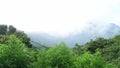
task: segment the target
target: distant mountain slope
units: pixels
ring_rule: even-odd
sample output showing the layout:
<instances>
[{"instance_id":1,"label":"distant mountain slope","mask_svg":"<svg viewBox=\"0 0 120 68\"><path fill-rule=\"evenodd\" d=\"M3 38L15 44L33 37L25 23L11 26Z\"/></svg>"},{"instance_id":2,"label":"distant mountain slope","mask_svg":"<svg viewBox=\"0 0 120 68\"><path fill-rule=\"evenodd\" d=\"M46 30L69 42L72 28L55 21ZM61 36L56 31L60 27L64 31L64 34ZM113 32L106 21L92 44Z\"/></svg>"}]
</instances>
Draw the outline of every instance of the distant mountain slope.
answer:
<instances>
[{"instance_id":1,"label":"distant mountain slope","mask_svg":"<svg viewBox=\"0 0 120 68\"><path fill-rule=\"evenodd\" d=\"M94 39L98 37L102 37L107 38L112 37L118 34L120 34L120 27L114 24L110 23L111 24L102 25L94 24L90 24L88 28L86 28L83 32L74 34L75 35L69 35L68 37L64 38L64 40L68 45L72 47L75 43L81 44L85 44L85 43L90 41L90 39Z\"/></svg>"},{"instance_id":2,"label":"distant mountain slope","mask_svg":"<svg viewBox=\"0 0 120 68\"><path fill-rule=\"evenodd\" d=\"M43 45L50 46L56 45L56 44L61 42L62 41L63 41L68 45L71 47L73 47L76 43L80 44L84 44L89 41L91 40L89 39L94 39L98 37L102 37L106 38L113 37L115 35L120 34L120 27L117 25L112 23L106 24L100 24L90 23L92 24L88 24L90 25L81 32L75 33L76 34L71 34L65 37L55 37L50 35L46 33L27 33L28 35L31 39L31 40L39 43Z\"/></svg>"},{"instance_id":3,"label":"distant mountain slope","mask_svg":"<svg viewBox=\"0 0 120 68\"><path fill-rule=\"evenodd\" d=\"M48 46L53 46L60 42L61 41L60 38L57 38L46 33L27 33L29 37L30 37L32 42L36 42L42 45L46 46L50 47ZM35 43L32 43L37 45L35 46L39 46Z\"/></svg>"}]
</instances>

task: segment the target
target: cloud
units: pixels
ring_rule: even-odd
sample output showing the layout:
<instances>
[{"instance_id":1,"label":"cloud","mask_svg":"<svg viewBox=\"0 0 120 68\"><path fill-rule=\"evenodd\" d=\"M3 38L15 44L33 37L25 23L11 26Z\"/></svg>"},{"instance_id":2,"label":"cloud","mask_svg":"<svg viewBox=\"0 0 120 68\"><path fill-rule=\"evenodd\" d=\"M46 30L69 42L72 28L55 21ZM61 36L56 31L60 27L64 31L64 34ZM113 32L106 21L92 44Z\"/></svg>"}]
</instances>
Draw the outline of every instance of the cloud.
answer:
<instances>
[{"instance_id":1,"label":"cloud","mask_svg":"<svg viewBox=\"0 0 120 68\"><path fill-rule=\"evenodd\" d=\"M0 3L0 10L1 8L0 15L0 23L6 24L10 24L14 25L18 28L25 31L37 31L51 33L57 33L62 35L66 35L72 32L78 32L82 30L86 27L88 23L97 20L97 21L112 22L116 22L116 23L120 21L119 19L120 9L120 0L84 0L48 0L22 0L18 1L14 0L1 0Z\"/></svg>"}]
</instances>

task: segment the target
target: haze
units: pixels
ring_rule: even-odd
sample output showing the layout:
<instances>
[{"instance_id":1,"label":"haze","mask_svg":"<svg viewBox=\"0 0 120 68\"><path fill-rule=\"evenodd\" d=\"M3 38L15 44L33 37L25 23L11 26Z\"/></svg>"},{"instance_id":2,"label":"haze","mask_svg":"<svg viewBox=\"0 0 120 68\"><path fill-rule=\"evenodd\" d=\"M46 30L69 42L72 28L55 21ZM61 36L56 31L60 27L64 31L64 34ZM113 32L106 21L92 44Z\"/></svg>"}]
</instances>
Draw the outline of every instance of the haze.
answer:
<instances>
[{"instance_id":1,"label":"haze","mask_svg":"<svg viewBox=\"0 0 120 68\"><path fill-rule=\"evenodd\" d=\"M79 32L83 30L87 27L90 22L94 22L99 24L110 23L114 23L118 25L120 25L120 0L1 0L0 3L0 24L8 24L13 25L19 29L24 31L27 32L43 32L48 33L54 35L60 35L65 36L70 34L71 33Z\"/></svg>"}]
</instances>

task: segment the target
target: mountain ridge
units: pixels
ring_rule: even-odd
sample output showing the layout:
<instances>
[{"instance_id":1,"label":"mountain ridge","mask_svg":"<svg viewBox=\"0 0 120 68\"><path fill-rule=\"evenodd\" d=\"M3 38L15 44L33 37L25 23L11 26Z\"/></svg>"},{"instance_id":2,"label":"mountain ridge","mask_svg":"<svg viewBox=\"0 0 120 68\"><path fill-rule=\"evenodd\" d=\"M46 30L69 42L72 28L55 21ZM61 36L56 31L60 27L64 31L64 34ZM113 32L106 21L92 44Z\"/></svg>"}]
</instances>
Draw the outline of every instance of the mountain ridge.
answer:
<instances>
[{"instance_id":1,"label":"mountain ridge","mask_svg":"<svg viewBox=\"0 0 120 68\"><path fill-rule=\"evenodd\" d=\"M101 25L94 23L90 23L92 24L89 24L88 28L85 29L81 32L71 34L65 37L57 37L50 35L46 33L27 33L27 34L31 39L31 40L39 43L46 46L52 46L56 45L62 41L64 41L68 46L73 47L76 43L81 44L81 45L86 43L90 41L92 39L94 39L98 37L102 37L107 38L112 37L118 34L120 34L120 26L117 25L112 23L104 24L106 25L102 24Z\"/></svg>"}]
</instances>

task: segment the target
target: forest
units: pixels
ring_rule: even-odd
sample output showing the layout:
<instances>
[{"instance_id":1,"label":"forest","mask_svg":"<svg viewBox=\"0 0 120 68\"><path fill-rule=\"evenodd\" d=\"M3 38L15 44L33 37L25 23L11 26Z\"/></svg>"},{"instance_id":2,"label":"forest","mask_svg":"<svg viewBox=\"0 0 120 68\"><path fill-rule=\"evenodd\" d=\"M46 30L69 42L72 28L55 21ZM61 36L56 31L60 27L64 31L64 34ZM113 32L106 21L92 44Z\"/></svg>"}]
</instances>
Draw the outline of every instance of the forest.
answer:
<instances>
[{"instance_id":1,"label":"forest","mask_svg":"<svg viewBox=\"0 0 120 68\"><path fill-rule=\"evenodd\" d=\"M24 31L17 30L14 26L10 25L0 25L0 68L120 68L120 35L115 35L114 37L106 39L107 38L101 38L101 37L94 39L96 40L91 39L91 41L86 43L85 45L77 44L77 42L73 48L68 47L64 42L58 43L59 44L51 47L43 47L39 49L37 49L31 44L31 40L30 39Z\"/></svg>"}]
</instances>

